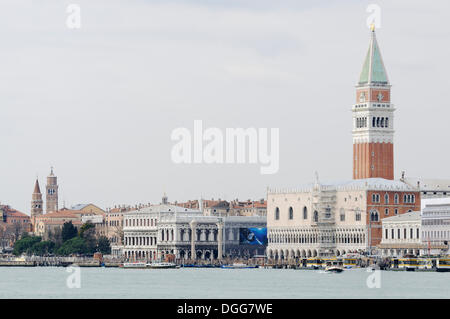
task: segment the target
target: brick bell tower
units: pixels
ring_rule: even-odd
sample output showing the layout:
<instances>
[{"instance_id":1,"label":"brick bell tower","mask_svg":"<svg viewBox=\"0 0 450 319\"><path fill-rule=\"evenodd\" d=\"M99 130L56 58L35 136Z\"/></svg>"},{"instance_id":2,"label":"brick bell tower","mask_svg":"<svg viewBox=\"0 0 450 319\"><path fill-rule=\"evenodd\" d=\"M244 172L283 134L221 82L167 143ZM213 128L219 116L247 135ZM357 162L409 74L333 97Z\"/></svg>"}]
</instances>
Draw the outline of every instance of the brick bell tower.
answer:
<instances>
[{"instance_id":1,"label":"brick bell tower","mask_svg":"<svg viewBox=\"0 0 450 319\"><path fill-rule=\"evenodd\" d=\"M47 177L46 194L46 213L59 210L58 209L58 189L57 178L54 174L53 171L53 167L51 167L51 171L49 176Z\"/></svg>"},{"instance_id":2,"label":"brick bell tower","mask_svg":"<svg viewBox=\"0 0 450 319\"><path fill-rule=\"evenodd\" d=\"M34 190L32 195L31 208L31 217L36 217L34 216L42 215L43 211L43 202L39 184L38 179L36 179L35 184Z\"/></svg>"},{"instance_id":3,"label":"brick bell tower","mask_svg":"<svg viewBox=\"0 0 450 319\"><path fill-rule=\"evenodd\" d=\"M356 102L352 107L353 123L353 179L377 178L394 179L394 169L393 142L394 130L393 126L394 112L395 108L390 102L390 85L376 38L374 25L371 26L371 35L369 47L356 89Z\"/></svg>"}]
</instances>

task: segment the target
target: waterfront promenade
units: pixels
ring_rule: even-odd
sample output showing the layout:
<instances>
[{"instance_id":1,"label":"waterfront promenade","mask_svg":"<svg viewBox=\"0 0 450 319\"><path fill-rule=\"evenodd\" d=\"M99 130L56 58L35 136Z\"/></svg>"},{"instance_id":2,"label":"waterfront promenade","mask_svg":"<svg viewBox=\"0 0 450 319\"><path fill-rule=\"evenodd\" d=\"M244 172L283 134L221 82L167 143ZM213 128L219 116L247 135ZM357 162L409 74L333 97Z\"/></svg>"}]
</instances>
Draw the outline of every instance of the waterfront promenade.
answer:
<instances>
[{"instance_id":1,"label":"waterfront promenade","mask_svg":"<svg viewBox=\"0 0 450 319\"><path fill-rule=\"evenodd\" d=\"M124 262L131 263L136 261L127 260L120 258L110 258L106 257L101 259L90 257L42 257L40 256L16 257L9 256L0 258L0 267L66 267L72 265L76 265L80 267L121 267ZM275 260L271 259L255 258L244 259L236 258L225 258L221 260L193 260L185 259L173 260L176 264L183 268L219 268L223 265L242 264L268 269L293 269L304 270L317 269L309 264L311 261L305 258L301 259ZM393 267L395 259L387 257L383 258L374 256L370 257L362 256L358 258L352 258L354 262L353 268L363 268L372 267L382 270L401 270L397 267ZM324 268L326 259L322 259L323 265L317 268ZM140 262L150 263L152 261L142 260ZM417 271L422 271L422 269L417 269ZM435 268L427 270L435 270Z\"/></svg>"},{"instance_id":2,"label":"waterfront promenade","mask_svg":"<svg viewBox=\"0 0 450 319\"><path fill-rule=\"evenodd\" d=\"M49 266L52 267L65 267L70 265L75 264L81 267L98 267L102 266L109 267L118 267L122 263L122 259L104 259L103 261L90 257L55 257L30 256L28 257L22 257L18 258L14 257L6 257L0 258L0 267L16 266L21 267Z\"/></svg>"}]
</instances>

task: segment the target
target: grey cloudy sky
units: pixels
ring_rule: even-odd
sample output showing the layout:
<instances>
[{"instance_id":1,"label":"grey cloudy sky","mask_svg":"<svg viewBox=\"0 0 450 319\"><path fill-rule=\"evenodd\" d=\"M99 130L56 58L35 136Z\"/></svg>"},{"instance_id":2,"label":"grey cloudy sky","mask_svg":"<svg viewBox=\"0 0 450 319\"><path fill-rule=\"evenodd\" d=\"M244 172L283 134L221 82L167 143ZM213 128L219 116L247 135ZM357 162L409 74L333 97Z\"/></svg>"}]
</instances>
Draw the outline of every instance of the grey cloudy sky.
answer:
<instances>
[{"instance_id":1,"label":"grey cloudy sky","mask_svg":"<svg viewBox=\"0 0 450 319\"><path fill-rule=\"evenodd\" d=\"M318 4L314 1L147 1L141 0L105 1L42 1L3 0L0 5L0 152L0 201L28 213L36 173L43 189L50 165L54 165L60 187L60 206L91 202L104 208L123 203L127 204L159 202L163 191L167 192L170 200L183 200L199 198L262 198L267 187L289 187L312 181L316 169L323 180L350 180L352 160L351 106L354 101L354 89L369 42L366 7L370 2L381 6L381 28L376 32L392 87L392 100L397 108L395 120L395 169L397 178L404 169L409 176L450 178L448 139L449 101L443 97L449 91L450 51L450 1L331 1ZM263 127L280 129L280 168L276 175L260 175L259 165L182 165L172 163L170 134L177 126L192 129L195 119L203 120L204 127ZM66 27L66 8L72 2L81 6L82 28L73 30Z\"/></svg>"}]
</instances>

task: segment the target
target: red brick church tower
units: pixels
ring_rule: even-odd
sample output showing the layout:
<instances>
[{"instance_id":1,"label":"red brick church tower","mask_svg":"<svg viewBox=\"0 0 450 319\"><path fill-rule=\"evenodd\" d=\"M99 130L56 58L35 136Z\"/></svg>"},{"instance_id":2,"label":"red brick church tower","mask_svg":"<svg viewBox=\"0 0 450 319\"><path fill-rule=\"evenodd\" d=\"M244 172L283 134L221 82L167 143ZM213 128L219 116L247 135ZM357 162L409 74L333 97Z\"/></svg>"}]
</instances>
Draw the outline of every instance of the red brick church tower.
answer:
<instances>
[{"instance_id":1,"label":"red brick church tower","mask_svg":"<svg viewBox=\"0 0 450 319\"><path fill-rule=\"evenodd\" d=\"M394 172L393 139L394 131L393 127L394 107L390 102L390 85L376 38L374 26L371 27L371 37L369 47L356 89L356 102L352 107L353 121L353 179L377 178L394 179Z\"/></svg>"}]
</instances>

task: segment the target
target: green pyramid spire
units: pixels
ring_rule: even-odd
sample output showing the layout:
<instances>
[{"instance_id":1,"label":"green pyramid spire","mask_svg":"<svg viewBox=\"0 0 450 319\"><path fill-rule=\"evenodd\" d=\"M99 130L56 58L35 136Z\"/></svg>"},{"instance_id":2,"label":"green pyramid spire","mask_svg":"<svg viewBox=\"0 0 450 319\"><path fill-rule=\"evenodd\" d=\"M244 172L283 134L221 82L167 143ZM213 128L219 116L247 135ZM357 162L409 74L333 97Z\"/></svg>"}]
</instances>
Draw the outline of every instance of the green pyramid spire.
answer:
<instances>
[{"instance_id":1,"label":"green pyramid spire","mask_svg":"<svg viewBox=\"0 0 450 319\"><path fill-rule=\"evenodd\" d=\"M359 83L360 85L365 84L377 83L380 84L387 84L389 83L386 71L383 62L379 48L376 38L374 28L371 33L371 38L369 47L362 70L360 76Z\"/></svg>"}]
</instances>

